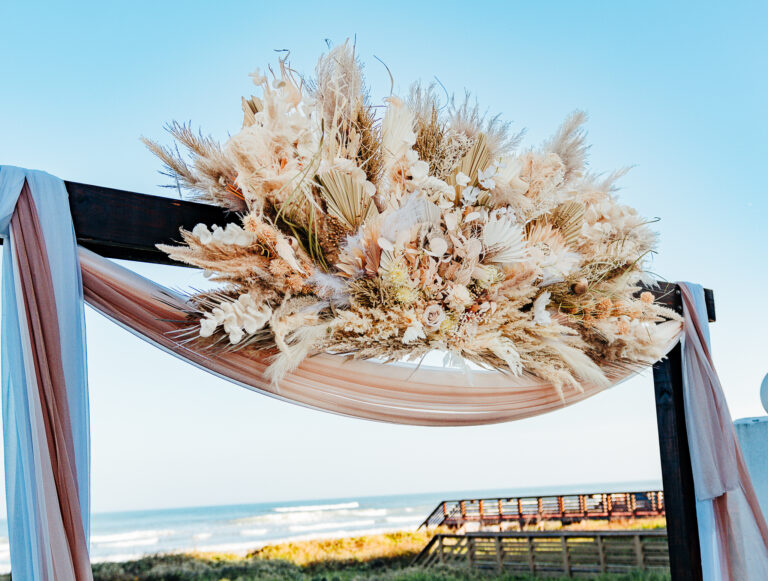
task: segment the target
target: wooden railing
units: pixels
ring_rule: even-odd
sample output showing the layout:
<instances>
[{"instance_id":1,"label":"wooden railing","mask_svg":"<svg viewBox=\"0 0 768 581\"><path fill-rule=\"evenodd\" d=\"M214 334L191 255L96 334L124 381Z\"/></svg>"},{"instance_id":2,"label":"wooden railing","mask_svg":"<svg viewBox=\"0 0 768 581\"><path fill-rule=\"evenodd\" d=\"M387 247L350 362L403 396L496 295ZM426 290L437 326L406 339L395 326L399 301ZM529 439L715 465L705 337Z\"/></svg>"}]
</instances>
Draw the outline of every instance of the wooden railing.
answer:
<instances>
[{"instance_id":1,"label":"wooden railing","mask_svg":"<svg viewBox=\"0 0 768 581\"><path fill-rule=\"evenodd\" d=\"M669 556L666 530L653 531L600 531L578 532L574 531L544 532L469 533L465 535L447 534L437 534L414 560L413 565L427 567L438 564L457 565L515 573L528 573L538 575L561 575L570 576L605 573L625 573L635 570L646 570L662 572L669 570Z\"/></svg>"},{"instance_id":2,"label":"wooden railing","mask_svg":"<svg viewBox=\"0 0 768 581\"><path fill-rule=\"evenodd\" d=\"M421 527L445 526L454 529L462 527L468 522L475 522L483 526L490 526L513 522L524 523L534 523L544 520L556 520L571 522L588 519L597 519L634 518L665 515L664 494L660 491L636 492L580 494L549 496L450 500L441 501L421 525Z\"/></svg>"}]
</instances>

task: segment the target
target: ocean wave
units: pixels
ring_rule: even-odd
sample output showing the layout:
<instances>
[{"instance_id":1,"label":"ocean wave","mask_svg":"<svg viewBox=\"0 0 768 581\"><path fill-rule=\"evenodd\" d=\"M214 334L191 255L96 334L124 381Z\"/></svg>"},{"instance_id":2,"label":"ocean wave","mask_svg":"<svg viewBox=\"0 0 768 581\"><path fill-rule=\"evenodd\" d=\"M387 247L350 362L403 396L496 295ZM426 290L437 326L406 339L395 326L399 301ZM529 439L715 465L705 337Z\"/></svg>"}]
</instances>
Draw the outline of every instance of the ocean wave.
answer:
<instances>
[{"instance_id":1,"label":"ocean wave","mask_svg":"<svg viewBox=\"0 0 768 581\"><path fill-rule=\"evenodd\" d=\"M359 504L356 500L352 502L318 505L304 505L280 507L274 508L273 511L279 513L302 512L310 512L345 509L350 509L359 508Z\"/></svg>"},{"instance_id":2,"label":"ocean wave","mask_svg":"<svg viewBox=\"0 0 768 581\"><path fill-rule=\"evenodd\" d=\"M326 521L331 517L336 519L349 518L381 517L387 514L389 510L382 508L351 508L352 503L348 503L349 508L330 508L319 510L311 510L276 512L231 520L232 524L246 525L250 524L271 525L305 524L322 521Z\"/></svg>"},{"instance_id":3,"label":"ocean wave","mask_svg":"<svg viewBox=\"0 0 768 581\"><path fill-rule=\"evenodd\" d=\"M392 523L410 523L419 524L424 520L419 516L413 515L415 516L390 516L386 517L385 521Z\"/></svg>"},{"instance_id":4,"label":"ocean wave","mask_svg":"<svg viewBox=\"0 0 768 581\"><path fill-rule=\"evenodd\" d=\"M209 532L204 532L202 533L197 533L193 535L193 539L196 540L204 540L210 538L213 534Z\"/></svg>"},{"instance_id":5,"label":"ocean wave","mask_svg":"<svg viewBox=\"0 0 768 581\"><path fill-rule=\"evenodd\" d=\"M139 547L143 547L155 545L159 543L160 537L156 536L154 537L144 537L139 539L133 540L110 542L100 542L99 545L100 549L107 548L116 548Z\"/></svg>"},{"instance_id":6,"label":"ocean wave","mask_svg":"<svg viewBox=\"0 0 768 581\"><path fill-rule=\"evenodd\" d=\"M259 529L249 529L241 530L240 533L243 536L260 536L265 535L269 530L265 528L261 528Z\"/></svg>"},{"instance_id":7,"label":"ocean wave","mask_svg":"<svg viewBox=\"0 0 768 581\"><path fill-rule=\"evenodd\" d=\"M120 542L141 541L145 539L171 535L175 531L169 530L138 530L130 532L112 534L94 535L91 536L91 543L98 544L108 544L113 545ZM145 543L136 543L140 545Z\"/></svg>"},{"instance_id":8,"label":"ocean wave","mask_svg":"<svg viewBox=\"0 0 768 581\"><path fill-rule=\"evenodd\" d=\"M323 530L336 529L346 527L351 527L372 526L376 524L376 520L363 520L361 521L327 522L313 525L298 525L290 526L289 529L292 532L305 532Z\"/></svg>"},{"instance_id":9,"label":"ocean wave","mask_svg":"<svg viewBox=\"0 0 768 581\"><path fill-rule=\"evenodd\" d=\"M374 517L380 516L384 516L388 513L388 509L358 509L360 510L340 511L338 512L344 513L348 513L349 516Z\"/></svg>"}]
</instances>

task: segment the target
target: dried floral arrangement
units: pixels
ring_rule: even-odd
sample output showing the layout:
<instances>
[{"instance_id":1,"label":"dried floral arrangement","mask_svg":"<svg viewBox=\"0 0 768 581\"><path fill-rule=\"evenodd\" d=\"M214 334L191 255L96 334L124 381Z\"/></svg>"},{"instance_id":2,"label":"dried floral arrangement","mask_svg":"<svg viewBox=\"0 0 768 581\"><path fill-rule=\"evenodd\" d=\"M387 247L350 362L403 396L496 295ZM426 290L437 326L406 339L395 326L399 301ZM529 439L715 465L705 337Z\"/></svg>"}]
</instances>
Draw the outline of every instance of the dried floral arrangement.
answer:
<instances>
[{"instance_id":1,"label":"dried floral arrangement","mask_svg":"<svg viewBox=\"0 0 768 581\"><path fill-rule=\"evenodd\" d=\"M236 221L223 228L201 224L182 233L182 246L158 246L172 258L203 269L219 288L190 295L188 337L227 349L270 350L275 357L267 373L276 382L309 355L320 352L387 361L420 359L431 350L515 375L533 374L562 389L587 381L606 384L606 367L647 365L664 355L655 323L678 318L639 286L653 279L643 270L656 237L636 211L616 201L614 183L623 171L602 178L586 172L585 115L575 112L541 148L518 151L521 138L497 117L488 118L469 100L442 99L434 86L413 85L407 98L391 97L372 105L354 47L347 43L332 49L318 60L314 80L305 79L281 59L278 69L251 75L262 95L242 99L243 128L223 145L175 122L166 128L189 155L145 139L145 143L165 163L167 173L195 199L233 210Z\"/></svg>"}]
</instances>

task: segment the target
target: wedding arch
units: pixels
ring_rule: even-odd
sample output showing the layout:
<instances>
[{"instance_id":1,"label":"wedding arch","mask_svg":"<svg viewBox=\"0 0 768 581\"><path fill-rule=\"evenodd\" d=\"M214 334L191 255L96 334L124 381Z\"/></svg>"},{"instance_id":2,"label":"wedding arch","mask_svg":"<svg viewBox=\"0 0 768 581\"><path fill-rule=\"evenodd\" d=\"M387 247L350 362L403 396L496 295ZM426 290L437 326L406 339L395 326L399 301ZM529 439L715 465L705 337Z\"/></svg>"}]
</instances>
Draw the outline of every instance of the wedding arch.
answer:
<instances>
[{"instance_id":1,"label":"wedding arch","mask_svg":"<svg viewBox=\"0 0 768 581\"><path fill-rule=\"evenodd\" d=\"M89 529L89 439L82 300L148 341L199 366L256 391L323 410L384 421L433 425L454 425L500 421L547 412L602 390L588 388L573 400L546 397L522 384L505 394L495 384L479 385L470 405L455 390L439 391L439 374L419 388L405 393L397 388L405 381L395 375L374 377L368 386L344 385L333 369L346 364L321 362L300 373L295 386L278 391L254 377L254 369L235 359L223 364L191 350L169 338L162 321L180 307L174 295L107 260L115 258L170 265L171 261L154 245L176 239L180 227L190 228L199 223L226 225L233 215L209 205L62 181L47 174L5 166L0 169L1 230L3 237L3 420L7 492L12 563L15 579L91 579L87 548ZM708 578L747 579L764 568L768 534L735 439L723 395L709 357L707 322L716 319L712 292L692 284L663 284L652 290L657 300L684 315L682 343L672 340L668 356L654 365L653 371L672 575L676 581ZM326 385L338 386L338 391L322 391Z\"/></svg>"}]
</instances>

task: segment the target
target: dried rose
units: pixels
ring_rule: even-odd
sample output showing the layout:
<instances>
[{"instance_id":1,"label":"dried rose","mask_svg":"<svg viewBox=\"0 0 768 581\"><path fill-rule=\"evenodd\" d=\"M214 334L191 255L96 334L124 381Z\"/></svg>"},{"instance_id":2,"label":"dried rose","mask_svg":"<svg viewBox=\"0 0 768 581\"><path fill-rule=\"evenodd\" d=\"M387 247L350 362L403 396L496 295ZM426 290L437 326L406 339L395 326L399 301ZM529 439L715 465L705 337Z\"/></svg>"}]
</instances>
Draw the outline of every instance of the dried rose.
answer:
<instances>
[{"instance_id":1,"label":"dried rose","mask_svg":"<svg viewBox=\"0 0 768 581\"><path fill-rule=\"evenodd\" d=\"M444 309L439 304L433 303L425 308L422 315L422 319L424 323L428 328L433 329L439 327L444 320L446 316Z\"/></svg>"}]
</instances>

